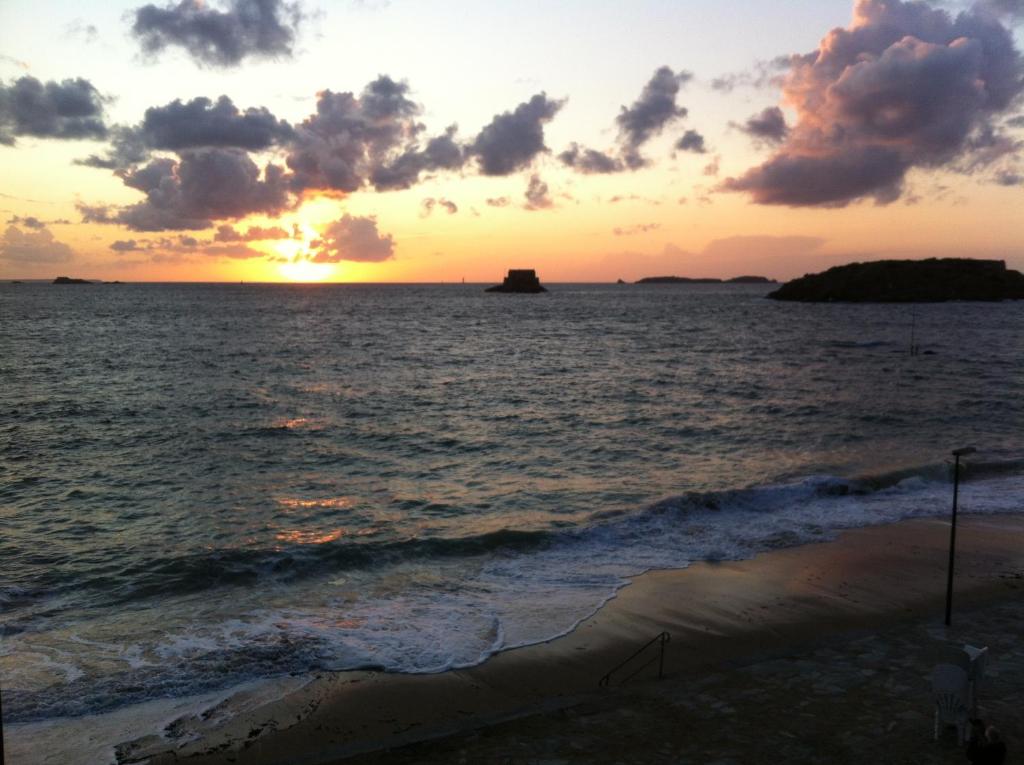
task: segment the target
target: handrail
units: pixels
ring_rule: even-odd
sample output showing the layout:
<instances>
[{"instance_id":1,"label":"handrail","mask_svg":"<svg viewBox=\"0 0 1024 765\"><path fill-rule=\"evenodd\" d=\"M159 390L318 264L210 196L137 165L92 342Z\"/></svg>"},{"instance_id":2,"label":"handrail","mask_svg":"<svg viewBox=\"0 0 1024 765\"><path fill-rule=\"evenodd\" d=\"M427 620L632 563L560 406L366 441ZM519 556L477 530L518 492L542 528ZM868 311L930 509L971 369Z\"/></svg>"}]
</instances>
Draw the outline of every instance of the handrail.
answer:
<instances>
[{"instance_id":1,"label":"handrail","mask_svg":"<svg viewBox=\"0 0 1024 765\"><path fill-rule=\"evenodd\" d=\"M662 679L664 675L664 660L665 646L671 639L670 633L663 631L649 641L619 664L607 672L598 682L599 687L607 687L610 683L612 675L620 670L639 656L656 643L659 643L658 667L658 679ZM652 658L619 683L624 683L635 676L653 662Z\"/></svg>"}]
</instances>

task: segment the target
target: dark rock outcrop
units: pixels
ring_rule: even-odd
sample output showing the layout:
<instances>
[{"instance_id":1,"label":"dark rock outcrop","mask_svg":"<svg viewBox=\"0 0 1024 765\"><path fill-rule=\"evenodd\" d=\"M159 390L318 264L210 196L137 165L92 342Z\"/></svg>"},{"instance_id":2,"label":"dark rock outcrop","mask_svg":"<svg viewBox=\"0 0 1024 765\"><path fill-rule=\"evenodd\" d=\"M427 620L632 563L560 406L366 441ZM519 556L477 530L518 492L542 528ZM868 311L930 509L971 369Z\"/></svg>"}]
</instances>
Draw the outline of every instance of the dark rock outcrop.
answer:
<instances>
[{"instance_id":1,"label":"dark rock outcrop","mask_svg":"<svg viewBox=\"0 0 1024 765\"><path fill-rule=\"evenodd\" d=\"M511 269L502 284L487 288L486 292L519 293L540 293L548 291L540 283L534 269Z\"/></svg>"},{"instance_id":2,"label":"dark rock outcrop","mask_svg":"<svg viewBox=\"0 0 1024 765\"><path fill-rule=\"evenodd\" d=\"M59 276L54 279L53 284L93 284L93 282L89 280L77 278L72 278L64 276Z\"/></svg>"},{"instance_id":3,"label":"dark rock outcrop","mask_svg":"<svg viewBox=\"0 0 1024 765\"><path fill-rule=\"evenodd\" d=\"M885 260L837 266L817 274L810 274L788 282L767 296L774 299L809 302L940 302L956 300L973 301L997 301L1007 299L1024 299L1024 274L1006 268L1004 261L954 258L931 260Z\"/></svg>"}]
</instances>

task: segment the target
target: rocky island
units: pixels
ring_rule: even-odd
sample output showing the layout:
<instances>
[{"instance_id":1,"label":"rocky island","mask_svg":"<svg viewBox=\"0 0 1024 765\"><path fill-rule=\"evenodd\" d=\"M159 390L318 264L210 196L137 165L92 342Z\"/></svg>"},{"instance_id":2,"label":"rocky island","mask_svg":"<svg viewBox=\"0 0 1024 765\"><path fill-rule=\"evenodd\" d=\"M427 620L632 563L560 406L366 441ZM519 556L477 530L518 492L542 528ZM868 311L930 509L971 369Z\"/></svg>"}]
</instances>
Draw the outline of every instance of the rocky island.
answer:
<instances>
[{"instance_id":1,"label":"rocky island","mask_svg":"<svg viewBox=\"0 0 1024 765\"><path fill-rule=\"evenodd\" d=\"M53 284L93 284L94 282L85 279L77 278L72 278L65 276L59 276L54 279Z\"/></svg>"},{"instance_id":2,"label":"rocky island","mask_svg":"<svg viewBox=\"0 0 1024 765\"><path fill-rule=\"evenodd\" d=\"M972 301L998 301L1008 299L1024 299L1024 273L1007 269L1004 261L957 258L931 259L922 260L885 260L844 265L789 281L767 296L773 299L808 302L940 302L957 300Z\"/></svg>"},{"instance_id":3,"label":"rocky island","mask_svg":"<svg viewBox=\"0 0 1024 765\"><path fill-rule=\"evenodd\" d=\"M511 269L501 285L497 285L486 289L487 292L515 293L538 293L547 292L546 288L541 285L534 269Z\"/></svg>"},{"instance_id":4,"label":"rocky island","mask_svg":"<svg viewBox=\"0 0 1024 765\"><path fill-rule=\"evenodd\" d=\"M654 277L646 277L637 281L638 284L720 284L738 283L767 284L775 283L775 280L761 276L740 276L728 279L712 278L695 278L675 276L656 276Z\"/></svg>"}]
</instances>

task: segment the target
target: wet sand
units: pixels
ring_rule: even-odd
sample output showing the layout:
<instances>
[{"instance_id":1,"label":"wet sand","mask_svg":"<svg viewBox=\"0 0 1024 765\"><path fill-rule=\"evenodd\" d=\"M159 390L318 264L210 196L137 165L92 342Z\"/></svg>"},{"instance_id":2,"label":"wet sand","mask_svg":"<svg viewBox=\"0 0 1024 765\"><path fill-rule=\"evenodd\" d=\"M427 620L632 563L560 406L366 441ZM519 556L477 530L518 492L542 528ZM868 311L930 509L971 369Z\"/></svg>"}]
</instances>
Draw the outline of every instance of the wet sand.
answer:
<instances>
[{"instance_id":1,"label":"wet sand","mask_svg":"<svg viewBox=\"0 0 1024 765\"><path fill-rule=\"evenodd\" d=\"M122 746L122 762L255 763L328 763L359 755L360 762L536 762L556 751L555 761L679 761L682 745L697 747L694 761L711 762L732 739L715 744L717 728L681 722L692 698L709 692L732 730L765 729L752 740L757 747L795 713L794 708L823 686L820 702L800 712L818 720L841 720L869 702L856 702L865 679L878 675L884 691L906 703L915 747L932 740L927 671L953 644L993 640L1008 629L1015 645L1024 631L1024 516L962 516L958 530L953 629L942 627L949 531L948 522L926 519L845 532L835 541L769 552L747 561L698 564L686 570L651 572L640 577L571 634L548 643L504 652L477 667L434 675L395 675L367 672L326 673L279 701L237 715L226 724L184 719L178 726L201 732L201 739L169 748L167 740L152 736ZM601 676L662 629L672 633L665 657L666 681L654 681L656 662L627 684L598 689ZM770 668L782 661L788 689L773 724L767 710L773 698ZM1024 697L1024 658L1004 672L1002 692ZM861 758L867 745L899 732L884 717L851 752ZM689 711L700 719L716 714L710 701ZM822 673L837 661L846 669L821 685ZM741 719L740 711L757 693L768 694ZM537 749L518 756L512 749L527 741ZM581 720L591 727L565 738ZM842 660L820 660L832 651ZM803 696L792 689L805 683Z\"/></svg>"}]
</instances>

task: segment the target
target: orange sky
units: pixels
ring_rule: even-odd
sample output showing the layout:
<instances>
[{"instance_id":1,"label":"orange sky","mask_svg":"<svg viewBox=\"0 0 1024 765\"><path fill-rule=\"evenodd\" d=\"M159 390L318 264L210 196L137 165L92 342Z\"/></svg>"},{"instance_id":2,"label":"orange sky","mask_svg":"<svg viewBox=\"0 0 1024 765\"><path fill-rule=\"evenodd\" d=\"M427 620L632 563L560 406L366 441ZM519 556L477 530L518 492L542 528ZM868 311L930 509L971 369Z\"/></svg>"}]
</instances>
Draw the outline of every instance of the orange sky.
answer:
<instances>
[{"instance_id":1,"label":"orange sky","mask_svg":"<svg viewBox=\"0 0 1024 765\"><path fill-rule=\"evenodd\" d=\"M1023 181L1017 182L1024 131L1019 91L995 104L997 83L985 82L987 101L973 111L953 100L934 120L944 131L964 127L950 146L934 146L935 131L912 129L878 139L878 123L853 122L849 110L865 102L862 61L873 66L870 88L897 69L886 64L902 55L962 60L956 16L947 16L949 42L924 39L906 55L899 41L850 61L833 81L819 82L823 70L792 63L768 70L765 63L781 55L831 50L887 9L875 0L860 0L855 19L850 1L794 2L787 19L771 4L748 2L740 20L710 2L701 17L656 0L636 6L634 30L619 13L598 12L571 43L553 32L530 35L530 23L544 14L539 7L497 12L450 3L472 25L459 33L403 3L331 9L304 19L287 53L258 51L236 64L210 63L172 41L156 55L145 57L123 27L132 2L85 17L86 9L66 1L51 6L60 40L47 39L32 4L18 0L0 8L0 85L11 93L21 77L56 83L79 77L94 85L106 128L140 129L147 108L227 95L240 110L260 106L298 131L318 109L318 91L359 94L382 72L402 83L414 117L394 124L412 132L395 142L387 161L458 124L459 166L425 170L405 189L375 188L368 175L358 188L323 193L300 185L292 163L302 142L293 136L256 149L149 148L147 158L117 170L75 164L109 149L111 139L43 134L0 97L0 210L6 222L0 246L0 278L52 278L55 274L131 281L253 281L494 282L512 267L535 267L544 281L610 281L666 274L727 277L752 273L783 279L851 260L935 256L995 257L1024 269ZM206 227L139 228L136 224L85 222L82 206L104 205L112 217L148 198L125 180L148 161L181 161L189 151L230 151L261 168L272 162L285 170L288 199L273 213L209 215ZM880 155L900 164L895 198L883 197L890 174L881 162L878 184L808 205L770 173L785 162L843 165L847 158ZM543 142L509 171L487 168L486 130L542 92L554 113L536 121ZM559 154L576 143L603 152L618 168L599 175L568 165ZM747 119L778 104L788 132L769 140L755 133ZM673 116L654 116L653 89L661 66L674 78ZM933 84L916 80L883 84L908 100L871 119L902 119L914 105L913 91ZM283 238L233 242L214 240L222 224L241 235L254 227L284 229ZM606 60L613 35L639 36L620 63ZM986 17L1020 47L1020 26L1010 18ZM675 144L686 129L703 137L703 152L680 150ZM508 30L490 49L479 40L491 23ZM436 52L427 64L419 54L423 34L435 34ZM637 167L623 168L632 148L643 156ZM789 194L780 205L757 203L772 194ZM987 34L1002 34L993 25L976 34L983 51ZM555 65L567 45L578 58ZM170 182L178 183L186 166L176 163ZM918 32L912 19L903 40ZM950 91L959 81L934 85Z\"/></svg>"}]
</instances>

